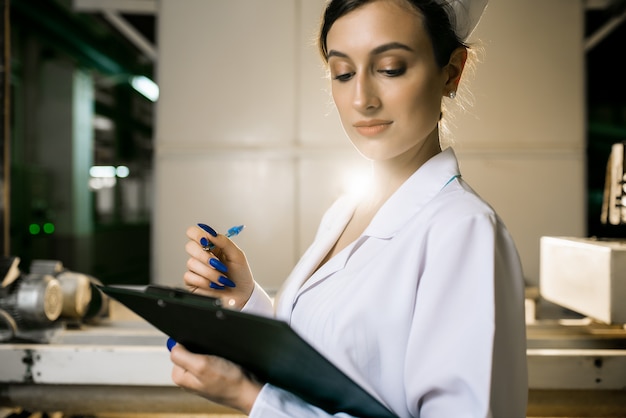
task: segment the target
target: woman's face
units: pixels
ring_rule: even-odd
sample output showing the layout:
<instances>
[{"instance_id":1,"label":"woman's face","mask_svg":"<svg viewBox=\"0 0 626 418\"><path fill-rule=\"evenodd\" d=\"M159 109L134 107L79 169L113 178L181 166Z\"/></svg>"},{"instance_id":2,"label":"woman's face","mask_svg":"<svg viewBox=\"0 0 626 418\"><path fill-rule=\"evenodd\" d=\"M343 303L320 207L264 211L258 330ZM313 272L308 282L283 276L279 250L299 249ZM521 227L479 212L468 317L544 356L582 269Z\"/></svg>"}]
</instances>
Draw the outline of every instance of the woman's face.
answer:
<instances>
[{"instance_id":1,"label":"woman's face","mask_svg":"<svg viewBox=\"0 0 626 418\"><path fill-rule=\"evenodd\" d=\"M327 36L328 62L332 86L332 94L344 128L351 141L361 154L370 160L383 161L418 154L420 150L434 146L439 147L437 127L447 76L436 64L431 42L422 25L421 16L394 1L378 0L364 5L340 18L332 26Z\"/></svg>"}]
</instances>

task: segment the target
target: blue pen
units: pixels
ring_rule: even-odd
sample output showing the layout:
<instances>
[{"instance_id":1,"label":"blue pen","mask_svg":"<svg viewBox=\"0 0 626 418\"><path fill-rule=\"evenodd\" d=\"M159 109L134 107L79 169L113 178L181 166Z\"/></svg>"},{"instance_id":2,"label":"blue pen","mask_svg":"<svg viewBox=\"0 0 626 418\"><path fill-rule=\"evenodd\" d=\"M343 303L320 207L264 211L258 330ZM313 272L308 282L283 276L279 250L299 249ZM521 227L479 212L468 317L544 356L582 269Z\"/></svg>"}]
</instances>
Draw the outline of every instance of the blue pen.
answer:
<instances>
[{"instance_id":1,"label":"blue pen","mask_svg":"<svg viewBox=\"0 0 626 418\"><path fill-rule=\"evenodd\" d=\"M229 229L225 235L225 236L229 238L237 235L243 230L245 226L244 225L240 225L238 226L234 226ZM206 251L211 251L215 246L214 244L209 242L209 246L205 246L202 248Z\"/></svg>"}]
</instances>

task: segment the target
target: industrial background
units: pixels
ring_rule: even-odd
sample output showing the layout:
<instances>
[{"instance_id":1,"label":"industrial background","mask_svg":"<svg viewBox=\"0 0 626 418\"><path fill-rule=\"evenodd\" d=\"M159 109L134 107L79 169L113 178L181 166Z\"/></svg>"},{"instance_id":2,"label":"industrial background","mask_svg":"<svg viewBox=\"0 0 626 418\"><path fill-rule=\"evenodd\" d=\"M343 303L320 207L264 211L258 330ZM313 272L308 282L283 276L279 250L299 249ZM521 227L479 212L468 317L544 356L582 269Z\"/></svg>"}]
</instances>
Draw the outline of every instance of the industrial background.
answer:
<instances>
[{"instance_id":1,"label":"industrial background","mask_svg":"<svg viewBox=\"0 0 626 418\"><path fill-rule=\"evenodd\" d=\"M202 221L223 232L232 225L247 225L236 242L246 251L258 281L273 294L313 237L320 215L364 165L342 133L313 40L324 0L2 0L0 83L2 118L0 229L2 254L9 260L17 256L21 272L58 275L64 270L77 272L98 283L133 285L155 284L180 285L185 267L185 228ZM500 213L517 243L524 266L528 294L529 360L531 375L529 417L626 417L626 334L620 300L626 298L626 267L596 278L605 267L595 264L590 280L607 281L601 312L559 299L568 293L557 287L549 301L541 293L542 268L560 258L559 242L542 241L543 236L619 242L626 237L625 225L601 222L609 159L615 145L626 140L626 89L620 65L626 39L626 0L503 0L492 1L474 36L479 60L459 93L473 104L464 109L452 104L450 134L465 177ZM54 338L38 329L43 345L22 346L5 337L9 326L0 324L0 414L58 414L72 416L132 413L200 413L206 405L171 388L161 335L138 325L134 323L115 335L103 324L52 326ZM619 245L609 247L609 264L624 251ZM208 413L232 416L232 412L212 405ZM113 377L115 362L127 372L123 378ZM10 297L0 292L0 312L7 303ZM116 308L92 316L116 315Z\"/></svg>"}]
</instances>

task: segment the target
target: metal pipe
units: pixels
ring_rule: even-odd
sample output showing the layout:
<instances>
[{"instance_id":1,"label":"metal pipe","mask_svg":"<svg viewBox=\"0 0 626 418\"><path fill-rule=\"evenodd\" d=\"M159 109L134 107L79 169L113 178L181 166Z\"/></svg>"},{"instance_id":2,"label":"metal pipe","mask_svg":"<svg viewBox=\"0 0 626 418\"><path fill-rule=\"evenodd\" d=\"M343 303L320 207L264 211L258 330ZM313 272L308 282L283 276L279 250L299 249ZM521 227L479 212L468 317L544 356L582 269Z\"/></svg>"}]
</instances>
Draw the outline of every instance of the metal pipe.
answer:
<instances>
[{"instance_id":1,"label":"metal pipe","mask_svg":"<svg viewBox=\"0 0 626 418\"><path fill-rule=\"evenodd\" d=\"M103 16L132 42L151 60L155 62L157 61L157 52L155 47L138 31L122 17L118 13L107 10L103 10Z\"/></svg>"},{"instance_id":2,"label":"metal pipe","mask_svg":"<svg viewBox=\"0 0 626 418\"><path fill-rule=\"evenodd\" d=\"M592 49L607 36L626 19L626 12L625 12L619 16L612 18L604 25L591 35L585 40L584 51L588 52Z\"/></svg>"}]
</instances>

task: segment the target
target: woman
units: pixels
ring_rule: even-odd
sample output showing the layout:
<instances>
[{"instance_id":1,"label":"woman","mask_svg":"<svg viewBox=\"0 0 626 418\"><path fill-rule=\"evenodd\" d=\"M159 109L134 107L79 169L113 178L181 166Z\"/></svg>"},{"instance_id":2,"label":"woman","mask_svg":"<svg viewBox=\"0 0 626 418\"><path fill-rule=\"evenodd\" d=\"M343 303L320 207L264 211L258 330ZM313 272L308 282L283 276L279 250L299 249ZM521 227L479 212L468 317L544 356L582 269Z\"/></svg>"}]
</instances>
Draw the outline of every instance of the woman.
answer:
<instances>
[{"instance_id":1,"label":"woman","mask_svg":"<svg viewBox=\"0 0 626 418\"><path fill-rule=\"evenodd\" d=\"M454 98L468 56L464 42L478 22L485 2L435 0L331 0L326 7L318 44L330 73L332 93L344 130L356 149L372 163L372 185L364 198L341 198L325 214L313 244L306 252L278 294L273 315L285 321L342 370L400 417L525 417L527 387L522 272L514 243L496 213L462 180L453 149L441 150L439 130L443 97ZM240 410L252 417L322 417L328 414L279 388L253 380L240 367L221 358L192 354L177 344L171 351L173 382L202 396ZM194 292L226 298L245 311L272 315L271 301L254 281L243 252L227 238L202 224L187 230L189 259L184 281ZM217 247L211 254L202 250L209 240Z\"/></svg>"}]
</instances>

